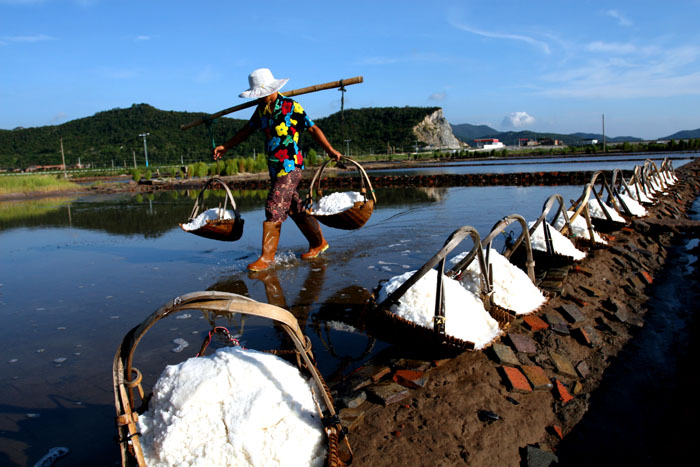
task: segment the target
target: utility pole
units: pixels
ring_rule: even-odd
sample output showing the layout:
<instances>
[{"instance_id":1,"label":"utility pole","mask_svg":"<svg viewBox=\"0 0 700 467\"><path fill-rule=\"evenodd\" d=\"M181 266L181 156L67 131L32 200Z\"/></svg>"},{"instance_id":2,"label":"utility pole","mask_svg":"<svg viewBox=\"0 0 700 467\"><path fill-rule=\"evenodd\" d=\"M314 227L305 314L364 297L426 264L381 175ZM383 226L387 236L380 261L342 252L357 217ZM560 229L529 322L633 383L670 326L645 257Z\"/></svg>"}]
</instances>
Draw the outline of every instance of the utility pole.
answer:
<instances>
[{"instance_id":1,"label":"utility pole","mask_svg":"<svg viewBox=\"0 0 700 467\"><path fill-rule=\"evenodd\" d=\"M349 139L347 139L345 140L346 144L346 154L348 157L350 156L349 143L351 140Z\"/></svg>"},{"instance_id":2,"label":"utility pole","mask_svg":"<svg viewBox=\"0 0 700 467\"><path fill-rule=\"evenodd\" d=\"M604 152L607 152L606 144L605 129L605 117L603 113L602 115L602 126L603 144L603 148Z\"/></svg>"},{"instance_id":3,"label":"utility pole","mask_svg":"<svg viewBox=\"0 0 700 467\"><path fill-rule=\"evenodd\" d=\"M143 137L144 145L144 151L146 168L150 167L149 166L148 157L147 146L147 142L146 137L150 135L149 133L141 133L143 134L139 134L139 136Z\"/></svg>"},{"instance_id":4,"label":"utility pole","mask_svg":"<svg viewBox=\"0 0 700 467\"><path fill-rule=\"evenodd\" d=\"M136 151L132 150L132 154L133 158L134 169L137 169L137 165L136 160L135 152Z\"/></svg>"},{"instance_id":5,"label":"utility pole","mask_svg":"<svg viewBox=\"0 0 700 467\"><path fill-rule=\"evenodd\" d=\"M62 141L62 136L60 139L60 146L62 158L62 163L63 167L64 177L65 178L67 179L67 175L66 168L64 152Z\"/></svg>"}]
</instances>

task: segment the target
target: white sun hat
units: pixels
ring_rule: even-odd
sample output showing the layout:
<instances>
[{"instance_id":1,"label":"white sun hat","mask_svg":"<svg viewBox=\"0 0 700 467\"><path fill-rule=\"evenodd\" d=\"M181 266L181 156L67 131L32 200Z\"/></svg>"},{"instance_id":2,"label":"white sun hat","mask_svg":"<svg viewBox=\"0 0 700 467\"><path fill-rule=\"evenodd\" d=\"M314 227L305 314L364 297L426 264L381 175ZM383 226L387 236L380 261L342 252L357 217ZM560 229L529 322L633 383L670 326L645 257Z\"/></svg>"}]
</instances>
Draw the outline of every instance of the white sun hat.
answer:
<instances>
[{"instance_id":1,"label":"white sun hat","mask_svg":"<svg viewBox=\"0 0 700 467\"><path fill-rule=\"evenodd\" d=\"M279 79L275 79L270 70L266 68L260 68L253 71L248 77L250 89L243 92L238 96L242 98L259 98L267 96L276 92L284 86L288 82L289 78Z\"/></svg>"}]
</instances>

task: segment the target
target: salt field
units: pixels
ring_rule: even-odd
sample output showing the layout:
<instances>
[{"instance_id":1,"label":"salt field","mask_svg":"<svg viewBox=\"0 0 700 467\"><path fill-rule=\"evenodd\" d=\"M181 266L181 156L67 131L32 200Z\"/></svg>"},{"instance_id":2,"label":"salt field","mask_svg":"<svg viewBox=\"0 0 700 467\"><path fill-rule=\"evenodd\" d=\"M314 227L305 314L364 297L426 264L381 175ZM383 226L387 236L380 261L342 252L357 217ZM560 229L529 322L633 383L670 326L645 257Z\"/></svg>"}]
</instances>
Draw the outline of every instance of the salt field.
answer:
<instances>
[{"instance_id":1,"label":"salt field","mask_svg":"<svg viewBox=\"0 0 700 467\"><path fill-rule=\"evenodd\" d=\"M265 274L247 272L246 265L259 254L265 191L233 192L239 212L246 222L242 239L231 243L213 241L184 232L178 224L187 222L197 192L165 191L149 195L100 195L71 199L41 200L0 205L0 241L4 249L0 262L0 346L3 359L0 363L0 434L3 440L0 461L3 465L33 464L55 447L69 447L70 464L113 464L120 459L115 436L111 369L113 356L124 334L173 297L199 290L218 290L248 295L255 300L286 306L298 320L304 333L310 337L320 370L327 380L346 373L389 345L364 333L362 322L346 322L381 281L417 269L440 248L448 235L458 227L471 224L484 237L501 217L516 213L531 221L537 218L547 197L557 192L566 200L579 198L581 186L479 187L376 189L378 202L368 223L356 232L322 228L331 248L315 261L302 262L299 258L307 243L292 221L283 224L277 258L278 266ZM195 354L210 327L200 314L179 314L160 323L148 336L137 364L148 385L154 383L166 364L176 364ZM275 348L280 342L280 332L258 319L232 321L226 325L248 347L259 349ZM499 250L505 238L501 235L493 246Z\"/></svg>"},{"instance_id":2,"label":"salt field","mask_svg":"<svg viewBox=\"0 0 700 467\"><path fill-rule=\"evenodd\" d=\"M552 156L545 158L525 158L514 160L507 160L501 159L448 162L435 167L420 167L408 169L401 168L391 169L367 170L372 175L395 175L399 173L405 173L413 175L461 174L472 174L490 173L499 174L529 172L564 172L579 171L612 170L618 168L624 170L631 170L637 165L642 165L646 159L653 160L658 166L666 156L676 168L692 160L687 154L665 154L658 155L577 156L563 157Z\"/></svg>"}]
</instances>

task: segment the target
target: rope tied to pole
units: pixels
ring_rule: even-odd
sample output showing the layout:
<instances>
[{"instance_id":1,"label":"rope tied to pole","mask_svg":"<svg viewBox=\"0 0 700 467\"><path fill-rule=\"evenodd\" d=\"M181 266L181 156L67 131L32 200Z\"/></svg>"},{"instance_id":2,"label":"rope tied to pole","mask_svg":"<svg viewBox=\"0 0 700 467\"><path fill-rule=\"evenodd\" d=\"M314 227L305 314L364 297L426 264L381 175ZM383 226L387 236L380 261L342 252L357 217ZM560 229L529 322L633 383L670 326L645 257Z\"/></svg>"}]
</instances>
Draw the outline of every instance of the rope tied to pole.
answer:
<instances>
[{"instance_id":1,"label":"rope tied to pole","mask_svg":"<svg viewBox=\"0 0 700 467\"><path fill-rule=\"evenodd\" d=\"M345 128L344 107L344 98L346 91L342 78L339 82L339 89L338 89L341 93L340 123L341 141L345 141L347 140ZM336 166L344 170L347 167L339 160ZM350 156L347 153L346 156Z\"/></svg>"},{"instance_id":2,"label":"rope tied to pole","mask_svg":"<svg viewBox=\"0 0 700 467\"><path fill-rule=\"evenodd\" d=\"M225 327L221 326L216 326L211 330L209 331L208 335L205 339L200 350L195 357L199 357L203 356L205 351L212 339L213 335L217 334L223 337L224 341L227 345L236 346L243 348L238 340L231 335L229 330Z\"/></svg>"},{"instance_id":3,"label":"rope tied to pole","mask_svg":"<svg viewBox=\"0 0 700 467\"><path fill-rule=\"evenodd\" d=\"M211 141L212 146L212 150L216 148L216 145L212 126L217 122L217 119L206 119L204 123L207 129L209 137Z\"/></svg>"}]
</instances>

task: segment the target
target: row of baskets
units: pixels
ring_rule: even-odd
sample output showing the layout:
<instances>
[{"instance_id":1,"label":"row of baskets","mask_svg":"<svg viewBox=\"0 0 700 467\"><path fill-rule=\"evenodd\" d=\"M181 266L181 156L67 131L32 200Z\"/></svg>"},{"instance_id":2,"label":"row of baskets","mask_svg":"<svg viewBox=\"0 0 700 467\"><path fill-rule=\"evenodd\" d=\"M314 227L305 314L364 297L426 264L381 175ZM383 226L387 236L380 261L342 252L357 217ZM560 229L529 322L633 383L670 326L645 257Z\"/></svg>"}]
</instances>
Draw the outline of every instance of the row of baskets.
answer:
<instances>
[{"instance_id":1,"label":"row of baskets","mask_svg":"<svg viewBox=\"0 0 700 467\"><path fill-rule=\"evenodd\" d=\"M403 330L399 333L405 340L427 342L465 350L475 348L475 343L456 338L446 332L445 293L443 282L446 278L459 278L472 262L476 262L480 281L479 295L485 308L504 330L517 318L517 312L493 302L494 269L487 256L493 241L511 224L520 225L521 235L507 243L503 256L524 270L535 285L534 267L545 269L571 264L582 259L558 251L553 240L555 236L568 239L576 249L599 248L604 241L597 231L609 233L627 225L632 217L638 217L640 213L632 214L630 199L641 199L643 205L651 205L656 197L663 193L677 180L671 162L665 159L660 168L652 161L647 160L643 166L636 167L631 177L626 180L620 170L613 170L609 184L604 173L599 171L594 173L589 183L584 186L581 196L567 209L562 196L558 194L551 195L545 202L541 214L537 220L528 224L523 217L516 214L502 218L482 241L474 227L464 226L454 231L447 239L441 249L397 288L388 294L381 294L381 288L377 291L378 302L375 307L387 321L389 326L397 326ZM423 277L437 267L434 312L432 327L418 324L397 315L395 311L402 299ZM469 253L446 271L445 266L448 255L468 236L472 239L473 245ZM540 228L544 237L544 247L534 248L530 240ZM591 210L597 203L604 215L597 217L591 215ZM548 217L557 220L558 229L547 222Z\"/></svg>"}]
</instances>

